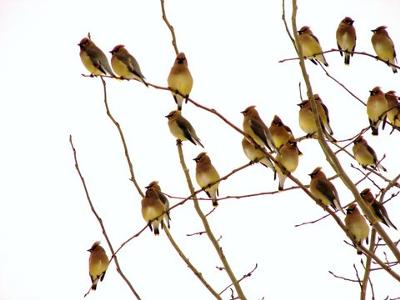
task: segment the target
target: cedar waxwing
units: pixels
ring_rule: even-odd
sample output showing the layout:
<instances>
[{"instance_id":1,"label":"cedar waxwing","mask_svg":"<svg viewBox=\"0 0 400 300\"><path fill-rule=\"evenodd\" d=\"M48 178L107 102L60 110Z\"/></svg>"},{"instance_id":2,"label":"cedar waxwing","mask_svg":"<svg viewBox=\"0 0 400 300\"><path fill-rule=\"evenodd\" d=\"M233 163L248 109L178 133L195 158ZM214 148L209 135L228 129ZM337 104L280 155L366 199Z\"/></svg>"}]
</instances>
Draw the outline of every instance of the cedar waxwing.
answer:
<instances>
[{"instance_id":1,"label":"cedar waxwing","mask_svg":"<svg viewBox=\"0 0 400 300\"><path fill-rule=\"evenodd\" d=\"M244 116L243 125L243 131L251 137L259 146L266 147L272 151L276 150L273 143L271 134L268 128L262 120L254 106L248 106L245 110L241 112Z\"/></svg>"},{"instance_id":2,"label":"cedar waxwing","mask_svg":"<svg viewBox=\"0 0 400 300\"><path fill-rule=\"evenodd\" d=\"M297 105L300 107L299 114L299 124L301 129L309 136L315 136L317 132L317 126L315 122L313 114L310 100L306 100ZM316 102L317 111L319 115L320 121L321 119L323 129L325 129L327 138L331 141L335 141L336 140L332 137L333 133L329 123L329 112L326 106L322 101L318 94L314 94L314 98Z\"/></svg>"},{"instance_id":3,"label":"cedar waxwing","mask_svg":"<svg viewBox=\"0 0 400 300\"><path fill-rule=\"evenodd\" d=\"M353 25L354 21L349 17L345 17L340 23L337 29L336 34L336 38L339 51L342 57L344 51L344 63L349 66L350 60L350 56L352 56L356 45L356 33L355 29Z\"/></svg>"},{"instance_id":4,"label":"cedar waxwing","mask_svg":"<svg viewBox=\"0 0 400 300\"><path fill-rule=\"evenodd\" d=\"M393 42L389 36L386 30L386 26L380 26L375 29L371 30L373 33L371 40L374 49L377 55L377 57L388 63L396 64L396 55ZM393 73L397 73L397 68L391 65Z\"/></svg>"},{"instance_id":5,"label":"cedar waxwing","mask_svg":"<svg viewBox=\"0 0 400 300\"><path fill-rule=\"evenodd\" d=\"M336 189L334 185L326 178L325 174L321 171L321 167L317 167L309 176L311 177L310 186L310 190L312 195L320 201L326 206L332 206L335 210L340 209L344 213L343 209L340 204L338 194Z\"/></svg>"},{"instance_id":6,"label":"cedar waxwing","mask_svg":"<svg viewBox=\"0 0 400 300\"><path fill-rule=\"evenodd\" d=\"M150 188L154 189L157 193L159 198L163 204L164 205L164 209L166 212L166 214L164 214L164 219L167 224L167 227L170 228L170 220L169 207L170 207L168 198L163 194L160 187L158 183L158 181L153 181L145 188ZM162 223L161 225L163 226L164 224Z\"/></svg>"},{"instance_id":7,"label":"cedar waxwing","mask_svg":"<svg viewBox=\"0 0 400 300\"><path fill-rule=\"evenodd\" d=\"M101 49L98 48L90 39L85 37L81 40L79 44L80 50L80 57L82 62L86 68L91 74L96 76L101 75L106 75L106 73L110 74L111 76L116 77L112 71L106 56Z\"/></svg>"},{"instance_id":8,"label":"cedar waxwing","mask_svg":"<svg viewBox=\"0 0 400 300\"><path fill-rule=\"evenodd\" d=\"M365 188L360 194L360 195L371 207L377 220L389 227L391 226L395 229L397 230L396 226L392 223L388 216L387 212L383 204L377 201L376 200L374 196L372 194L369 188Z\"/></svg>"},{"instance_id":9,"label":"cedar waxwing","mask_svg":"<svg viewBox=\"0 0 400 300\"><path fill-rule=\"evenodd\" d=\"M206 153L202 152L194 159L196 163L196 180L199 186L207 193L208 197L212 199L213 207L218 205L217 199L219 182L216 183L215 182L219 180L220 176L212 164L210 159ZM211 183L215 183L211 186L210 186Z\"/></svg>"},{"instance_id":10,"label":"cedar waxwing","mask_svg":"<svg viewBox=\"0 0 400 300\"><path fill-rule=\"evenodd\" d=\"M291 129L283 123L281 119L276 115L275 115L273 120L269 129L271 134L272 140L276 148L278 149L282 146L280 145L286 144L289 140L293 140L294 138Z\"/></svg>"},{"instance_id":11,"label":"cedar waxwing","mask_svg":"<svg viewBox=\"0 0 400 300\"><path fill-rule=\"evenodd\" d=\"M354 241L356 242L357 254L361 255L362 251L357 248L357 246L361 245L365 239L368 245L369 227L365 219L360 212L355 203L349 205L346 211L345 223L348 230L353 237Z\"/></svg>"},{"instance_id":12,"label":"cedar waxwing","mask_svg":"<svg viewBox=\"0 0 400 300\"><path fill-rule=\"evenodd\" d=\"M177 111L172 111L165 117L168 118L168 124L170 131L177 140L182 141L188 140L194 144L195 145L199 145L204 148L194 129L188 120L187 120L182 116L180 110L175 110Z\"/></svg>"},{"instance_id":13,"label":"cedar waxwing","mask_svg":"<svg viewBox=\"0 0 400 300\"><path fill-rule=\"evenodd\" d=\"M188 64L184 53L180 52L177 56L174 64L170 71L168 78L168 87L172 92L174 99L178 106L178 110L182 109L183 100L188 98L193 86L193 79L190 72L188 68Z\"/></svg>"},{"instance_id":14,"label":"cedar waxwing","mask_svg":"<svg viewBox=\"0 0 400 300\"><path fill-rule=\"evenodd\" d=\"M328 64L325 59L324 55L321 53L323 52L318 40L316 36L314 36L311 30L308 26L304 26L298 31L299 37L299 44L302 48L303 53L304 57L310 59L313 63L317 65L317 62L314 60L317 60L322 63L326 66L328 66Z\"/></svg>"},{"instance_id":15,"label":"cedar waxwing","mask_svg":"<svg viewBox=\"0 0 400 300\"><path fill-rule=\"evenodd\" d=\"M251 161L255 162L259 162L263 165L268 168L271 168L275 173L275 169L271 160L267 157L266 156L263 151L252 143L248 141L246 137L243 137L242 142L242 147L245 154L247 158Z\"/></svg>"},{"instance_id":16,"label":"cedar waxwing","mask_svg":"<svg viewBox=\"0 0 400 300\"><path fill-rule=\"evenodd\" d=\"M276 171L278 175L279 181L278 189L283 191L285 181L287 176L287 172L291 173L295 171L298 165L299 155L303 155L297 147L297 142L293 140L289 140L286 144L282 145L279 149L276 158L276 160L284 166L286 170L281 169L278 164L275 164Z\"/></svg>"},{"instance_id":17,"label":"cedar waxwing","mask_svg":"<svg viewBox=\"0 0 400 300\"><path fill-rule=\"evenodd\" d=\"M109 264L109 260L105 251L100 245L100 241L96 241L88 251L90 252L89 263L89 273L92 283L91 289L96 290L97 284L99 280L101 281L103 280Z\"/></svg>"},{"instance_id":18,"label":"cedar waxwing","mask_svg":"<svg viewBox=\"0 0 400 300\"><path fill-rule=\"evenodd\" d=\"M364 168L365 168L369 166L371 167L375 170L381 169L386 172L386 168L385 168L380 164L378 162L377 156L373 148L369 146L366 140L360 135L354 140L354 144L352 150L355 158L358 163Z\"/></svg>"},{"instance_id":19,"label":"cedar waxwing","mask_svg":"<svg viewBox=\"0 0 400 300\"><path fill-rule=\"evenodd\" d=\"M375 87L370 91L370 95L367 101L367 112L371 129L372 131L372 135L378 135L378 129L380 122L386 118L386 113L388 109L388 103L383 92L381 91L380 87Z\"/></svg>"},{"instance_id":20,"label":"cedar waxwing","mask_svg":"<svg viewBox=\"0 0 400 300\"><path fill-rule=\"evenodd\" d=\"M151 231L154 231L154 234L157 235L159 234L159 223L163 223L163 219L165 210L165 206L159 196L159 194L156 189L148 186L144 197L141 202L142 208L142 215L144 219L148 224Z\"/></svg>"},{"instance_id":21,"label":"cedar waxwing","mask_svg":"<svg viewBox=\"0 0 400 300\"><path fill-rule=\"evenodd\" d=\"M385 98L387 99L388 103L388 109L390 109L387 113L387 117L392 126L396 128L400 128L400 107L399 98L396 96L395 91L387 91L389 92L385 93Z\"/></svg>"},{"instance_id":22,"label":"cedar waxwing","mask_svg":"<svg viewBox=\"0 0 400 300\"><path fill-rule=\"evenodd\" d=\"M118 76L122 79L129 79L127 80L133 79L141 82L148 86L148 85L144 80L145 78L142 73L139 65L135 58L127 51L124 45L117 45L109 52L112 54L111 63L113 69Z\"/></svg>"}]
</instances>

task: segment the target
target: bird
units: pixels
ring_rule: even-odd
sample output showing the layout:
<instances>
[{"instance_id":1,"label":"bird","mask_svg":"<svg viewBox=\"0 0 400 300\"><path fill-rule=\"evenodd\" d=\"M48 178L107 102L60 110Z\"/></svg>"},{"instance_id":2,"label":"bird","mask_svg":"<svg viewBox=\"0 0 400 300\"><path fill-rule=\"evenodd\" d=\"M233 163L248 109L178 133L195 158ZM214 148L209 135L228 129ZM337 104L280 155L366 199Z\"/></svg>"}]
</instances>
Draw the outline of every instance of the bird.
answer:
<instances>
[{"instance_id":1,"label":"bird","mask_svg":"<svg viewBox=\"0 0 400 300\"><path fill-rule=\"evenodd\" d=\"M248 159L253 162L259 162L263 165L268 168L271 168L275 173L275 168L272 162L265 154L257 144L257 146L252 143L245 137L243 137L242 142L242 147L245 154Z\"/></svg>"},{"instance_id":2,"label":"bird","mask_svg":"<svg viewBox=\"0 0 400 300\"><path fill-rule=\"evenodd\" d=\"M299 126L308 136L315 137L318 129L314 117L312 109L310 100L306 100L296 105L300 106L299 115ZM317 111L320 119L322 128L326 131L325 133L329 141L336 141L332 136L333 132L330 126L329 112L327 107L322 101L318 94L314 94L314 98L316 102Z\"/></svg>"},{"instance_id":3,"label":"bird","mask_svg":"<svg viewBox=\"0 0 400 300\"><path fill-rule=\"evenodd\" d=\"M170 112L166 117L168 120L168 124L170 131L175 138L179 141L183 141L188 140L195 145L199 145L204 148L200 140L197 135L195 130L188 120L184 118L179 110L175 110Z\"/></svg>"},{"instance_id":4,"label":"bird","mask_svg":"<svg viewBox=\"0 0 400 300\"><path fill-rule=\"evenodd\" d=\"M343 56L344 51L344 62L346 65L350 65L350 56L353 56L356 43L356 33L355 29L353 25L354 21L351 17L345 17L340 23L337 29L336 34L336 39L338 48L341 56Z\"/></svg>"},{"instance_id":5,"label":"bird","mask_svg":"<svg viewBox=\"0 0 400 300\"><path fill-rule=\"evenodd\" d=\"M133 79L143 83L147 86L148 85L137 61L128 51L125 46L120 44L114 47L110 52L112 54L111 63L113 69L118 76L122 79L129 79L127 80Z\"/></svg>"},{"instance_id":6,"label":"bird","mask_svg":"<svg viewBox=\"0 0 400 300\"><path fill-rule=\"evenodd\" d=\"M276 151L276 148L273 143L271 134L268 127L265 124L260 117L254 105L247 107L244 111L240 112L244 115L243 124L243 131L247 134L253 139L255 143L262 147L267 147L271 151Z\"/></svg>"},{"instance_id":7,"label":"bird","mask_svg":"<svg viewBox=\"0 0 400 300\"><path fill-rule=\"evenodd\" d=\"M159 192L153 187L149 185L146 188L145 197L141 200L142 211L142 215L144 219L147 223L150 230L154 232L155 235L159 235L159 224L163 222L164 214L166 209L166 205L162 201L159 196Z\"/></svg>"},{"instance_id":8,"label":"bird","mask_svg":"<svg viewBox=\"0 0 400 300\"><path fill-rule=\"evenodd\" d=\"M205 152L201 152L194 160L196 163L196 180L199 186L204 189L208 197L212 199L212 203L215 208L218 204L217 199L218 194L219 182L220 177L217 171L211 162L210 158Z\"/></svg>"},{"instance_id":9,"label":"bird","mask_svg":"<svg viewBox=\"0 0 400 300\"><path fill-rule=\"evenodd\" d=\"M326 66L328 66L328 64L323 54L321 53L323 52L321 47L319 41L308 26L303 26L298 32L299 38L298 36L299 41L299 44L302 49L303 53L303 56L309 59L316 65L318 65L317 64L316 60L320 62Z\"/></svg>"},{"instance_id":10,"label":"bird","mask_svg":"<svg viewBox=\"0 0 400 300\"><path fill-rule=\"evenodd\" d=\"M368 245L369 227L365 219L360 212L355 203L351 203L348 207L346 211L345 224L347 229L353 238L355 242L357 250L357 254L361 255L362 251L357 246L361 246L364 239Z\"/></svg>"},{"instance_id":11,"label":"bird","mask_svg":"<svg viewBox=\"0 0 400 300\"><path fill-rule=\"evenodd\" d=\"M392 90L385 93L385 98L387 99L388 105L387 117L391 125L395 128L400 128L400 108L399 97L397 97L396 92Z\"/></svg>"},{"instance_id":12,"label":"bird","mask_svg":"<svg viewBox=\"0 0 400 300\"><path fill-rule=\"evenodd\" d=\"M282 146L281 145L285 144L290 140L294 139L291 129L283 123L279 116L275 115L273 119L269 128L269 130L271 134L272 140L276 148L278 149Z\"/></svg>"},{"instance_id":13,"label":"bird","mask_svg":"<svg viewBox=\"0 0 400 300\"><path fill-rule=\"evenodd\" d=\"M310 186L310 190L312 195L323 204L326 206L332 206L335 210L340 209L344 213L341 205L340 205L338 193L334 185L327 179L325 174L321 169L321 167L317 167L308 175L311 177Z\"/></svg>"},{"instance_id":14,"label":"bird","mask_svg":"<svg viewBox=\"0 0 400 300\"><path fill-rule=\"evenodd\" d=\"M157 192L159 198L163 204L164 205L164 209L166 212L164 215L164 219L167 224L167 227L170 228L170 219L171 221L169 210L170 206L168 198L166 197L164 193L163 194L159 185L158 181L153 181L145 188L147 189L151 188ZM164 224L162 223L161 225L163 226Z\"/></svg>"},{"instance_id":15,"label":"bird","mask_svg":"<svg viewBox=\"0 0 400 300\"><path fill-rule=\"evenodd\" d=\"M393 228L397 230L397 228L388 217L388 214L383 204L377 201L371 192L369 188L365 188L360 194L360 195L371 207L373 212L376 219L384 224L389 227L392 226Z\"/></svg>"},{"instance_id":16,"label":"bird","mask_svg":"<svg viewBox=\"0 0 400 300\"><path fill-rule=\"evenodd\" d=\"M299 156L303 154L301 152L297 146L297 142L293 140L289 140L286 144L282 145L279 149L276 157L276 161L280 163L286 170L283 170L276 162L275 166L276 170L279 180L278 190L284 190L284 183L287 177L287 172L292 173L297 169L298 164L299 160Z\"/></svg>"},{"instance_id":17,"label":"bird","mask_svg":"<svg viewBox=\"0 0 400 300\"><path fill-rule=\"evenodd\" d=\"M378 161L377 156L373 148L369 146L366 140L364 139L362 135L360 135L354 140L354 144L352 150L355 158L358 163L364 168L368 167L368 166L373 168L375 170L382 169L380 170L387 171Z\"/></svg>"},{"instance_id":18,"label":"bird","mask_svg":"<svg viewBox=\"0 0 400 300\"><path fill-rule=\"evenodd\" d=\"M92 283L91 289L96 290L98 282L103 280L109 264L109 260L104 248L100 244L100 240L93 243L90 249L86 250L90 252L89 261L89 273Z\"/></svg>"},{"instance_id":19,"label":"bird","mask_svg":"<svg viewBox=\"0 0 400 300\"><path fill-rule=\"evenodd\" d=\"M80 57L83 64L86 68L91 74L92 76L107 75L107 73L113 77L116 77L111 68L109 64L108 60L106 56L101 49L96 46L94 42L90 39L85 37L81 40L79 44L80 50Z\"/></svg>"},{"instance_id":20,"label":"bird","mask_svg":"<svg viewBox=\"0 0 400 300\"><path fill-rule=\"evenodd\" d=\"M193 79L188 67L188 63L185 54L182 52L177 55L174 64L170 71L168 78L168 86L172 93L175 101L178 107L178 111L182 109L183 100L188 98L193 86Z\"/></svg>"},{"instance_id":21,"label":"bird","mask_svg":"<svg viewBox=\"0 0 400 300\"><path fill-rule=\"evenodd\" d=\"M389 64L397 64L396 58L396 54L393 41L386 30L387 26L380 26L372 30L373 34L371 40L373 47L378 58L386 62L390 66ZM391 66L393 73L397 73L397 69L395 66Z\"/></svg>"},{"instance_id":22,"label":"bird","mask_svg":"<svg viewBox=\"0 0 400 300\"><path fill-rule=\"evenodd\" d=\"M386 113L388 109L388 103L383 92L381 91L380 87L376 86L370 91L370 95L367 101L367 112L371 129L372 131L372 135L378 135L378 129L380 122L386 118Z\"/></svg>"}]
</instances>

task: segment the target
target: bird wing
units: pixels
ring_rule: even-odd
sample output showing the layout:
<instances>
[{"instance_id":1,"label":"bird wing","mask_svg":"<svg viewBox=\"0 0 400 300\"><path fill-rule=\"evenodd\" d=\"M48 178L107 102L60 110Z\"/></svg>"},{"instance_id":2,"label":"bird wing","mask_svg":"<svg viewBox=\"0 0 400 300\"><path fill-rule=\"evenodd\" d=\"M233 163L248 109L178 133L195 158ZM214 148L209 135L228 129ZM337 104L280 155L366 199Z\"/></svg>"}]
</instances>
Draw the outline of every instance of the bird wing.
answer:
<instances>
[{"instance_id":1,"label":"bird wing","mask_svg":"<svg viewBox=\"0 0 400 300\"><path fill-rule=\"evenodd\" d=\"M337 208L334 200L337 199L337 194L335 188L329 183L331 182L327 182L320 180L319 180L316 185L317 190L321 192L329 201L331 204L335 209Z\"/></svg>"},{"instance_id":2,"label":"bird wing","mask_svg":"<svg viewBox=\"0 0 400 300\"><path fill-rule=\"evenodd\" d=\"M251 128L258 137L263 141L264 145L270 148L268 143L268 139L266 129L265 131L266 125L261 121L263 120L251 120L250 122L250 126Z\"/></svg>"},{"instance_id":3,"label":"bird wing","mask_svg":"<svg viewBox=\"0 0 400 300\"><path fill-rule=\"evenodd\" d=\"M131 55L129 55L127 59L127 65L130 71L136 75L137 76L143 79L145 78L142 73L140 69L140 67L138 63L135 58Z\"/></svg>"},{"instance_id":4,"label":"bird wing","mask_svg":"<svg viewBox=\"0 0 400 300\"><path fill-rule=\"evenodd\" d=\"M191 142L196 145L196 141L193 138L191 132L194 130L190 123L186 120L182 118L180 119L178 119L177 122L178 127L181 129L186 139L187 139Z\"/></svg>"}]
</instances>

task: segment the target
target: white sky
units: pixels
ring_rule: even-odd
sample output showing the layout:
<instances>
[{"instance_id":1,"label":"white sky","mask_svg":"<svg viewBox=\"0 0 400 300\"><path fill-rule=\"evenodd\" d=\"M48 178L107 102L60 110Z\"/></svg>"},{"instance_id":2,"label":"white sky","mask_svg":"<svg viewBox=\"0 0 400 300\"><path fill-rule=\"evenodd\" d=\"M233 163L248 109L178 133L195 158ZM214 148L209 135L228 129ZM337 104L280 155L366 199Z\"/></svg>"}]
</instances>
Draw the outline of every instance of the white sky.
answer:
<instances>
[{"instance_id":1,"label":"white sky","mask_svg":"<svg viewBox=\"0 0 400 300\"><path fill-rule=\"evenodd\" d=\"M81 299L90 285L87 250L96 239L105 242L98 224L91 212L75 169L68 136L73 135L79 161L95 206L102 217L115 248L144 225L140 210L140 197L129 180L129 173L117 131L105 114L100 80L79 76L86 71L79 58L78 42L90 31L96 44L106 52L121 42L136 57L148 82L164 85L175 56L170 41L170 34L161 18L159 1L97 1L1 0L0 19L0 38L2 59L0 124L2 129L0 208L0 300L29 299ZM241 110L254 103L268 125L277 113L298 137L303 135L297 121L299 97L298 86L301 76L297 61L279 64L278 60L296 55L281 22L281 1L188 1L166 0L167 14L176 31L179 49L186 53L194 82L191 97L204 105L215 108L238 126L242 123ZM351 247L344 244L345 235L330 218L313 225L294 228L296 224L323 216L322 210L301 192L293 191L277 195L223 202L209 220L216 236L222 235L221 245L238 278L259 264L252 277L241 282L248 299L354 299L359 297L359 285L332 278L328 270L354 279L353 263L362 272L360 258ZM136 83L107 80L110 109L123 128L139 183L143 187L153 180L158 180L163 190L169 194L186 196L188 191L179 162L174 139L169 132L165 115L175 107L171 95ZM123 269L143 299L211 299L210 295L179 258L163 234L156 238L147 230L121 251L120 260ZM338 23L347 15L354 19L358 37L356 50L373 53L370 30L385 24L399 52L400 32L398 16L400 1L317 1L299 1L298 26L309 25L325 49L336 47L335 34ZM193 124L220 175L247 162L240 145L241 136L214 116L187 104L182 112ZM189 201L172 212L171 233L195 265L219 292L229 283L227 275L214 267L221 265L206 236L187 238L186 234L202 230L201 224ZM365 108L325 75L319 68L307 61L307 66L314 89L330 109L331 125L338 139L350 137L368 124ZM346 67L337 52L326 55L331 74L344 83L357 95L366 101L369 90L378 85L385 91L399 88L399 78L384 64L363 56L353 56L350 67ZM259 166L253 166L220 184L220 196L275 190L278 184L272 180L272 173ZM399 135L386 130L377 137L365 136L380 156L386 153L387 176L393 178L398 172ZM304 154L294 175L307 184L309 180L308 174L319 164L328 175L333 174L316 142L308 139L298 146ZM97 291L88 297L97 299L132 299L132 295L112 264ZM400 296L399 284L384 273L373 272L372 277L377 298ZM186 161L193 175L195 166L192 160L202 149L184 142ZM400 225L398 199L386 204L393 223ZM342 163L356 181L361 176L350 168L350 160L341 153ZM353 199L337 179L342 205ZM398 239L399 233L389 228L390 237ZM363 182L359 189L370 187L377 191L369 182ZM201 205L208 212L212 203L206 202Z\"/></svg>"}]
</instances>

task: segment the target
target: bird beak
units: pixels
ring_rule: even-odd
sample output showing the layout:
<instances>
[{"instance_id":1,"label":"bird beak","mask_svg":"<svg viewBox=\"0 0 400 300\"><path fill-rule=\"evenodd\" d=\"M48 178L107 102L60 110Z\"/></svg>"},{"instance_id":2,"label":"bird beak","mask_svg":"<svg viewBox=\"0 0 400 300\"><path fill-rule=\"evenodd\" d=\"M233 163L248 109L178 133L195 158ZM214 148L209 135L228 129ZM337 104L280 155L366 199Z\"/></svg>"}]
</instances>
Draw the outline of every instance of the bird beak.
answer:
<instances>
[{"instance_id":1,"label":"bird beak","mask_svg":"<svg viewBox=\"0 0 400 300\"><path fill-rule=\"evenodd\" d=\"M375 29L374 29L372 30L370 31L374 33L375 33Z\"/></svg>"},{"instance_id":2,"label":"bird beak","mask_svg":"<svg viewBox=\"0 0 400 300\"><path fill-rule=\"evenodd\" d=\"M91 249L87 249L88 252L91 252Z\"/></svg>"},{"instance_id":3,"label":"bird beak","mask_svg":"<svg viewBox=\"0 0 400 300\"><path fill-rule=\"evenodd\" d=\"M241 111L241 114L244 114L245 112L246 111Z\"/></svg>"},{"instance_id":4,"label":"bird beak","mask_svg":"<svg viewBox=\"0 0 400 300\"><path fill-rule=\"evenodd\" d=\"M301 106L302 104L303 103L299 103L298 105L297 103L297 106Z\"/></svg>"}]
</instances>

